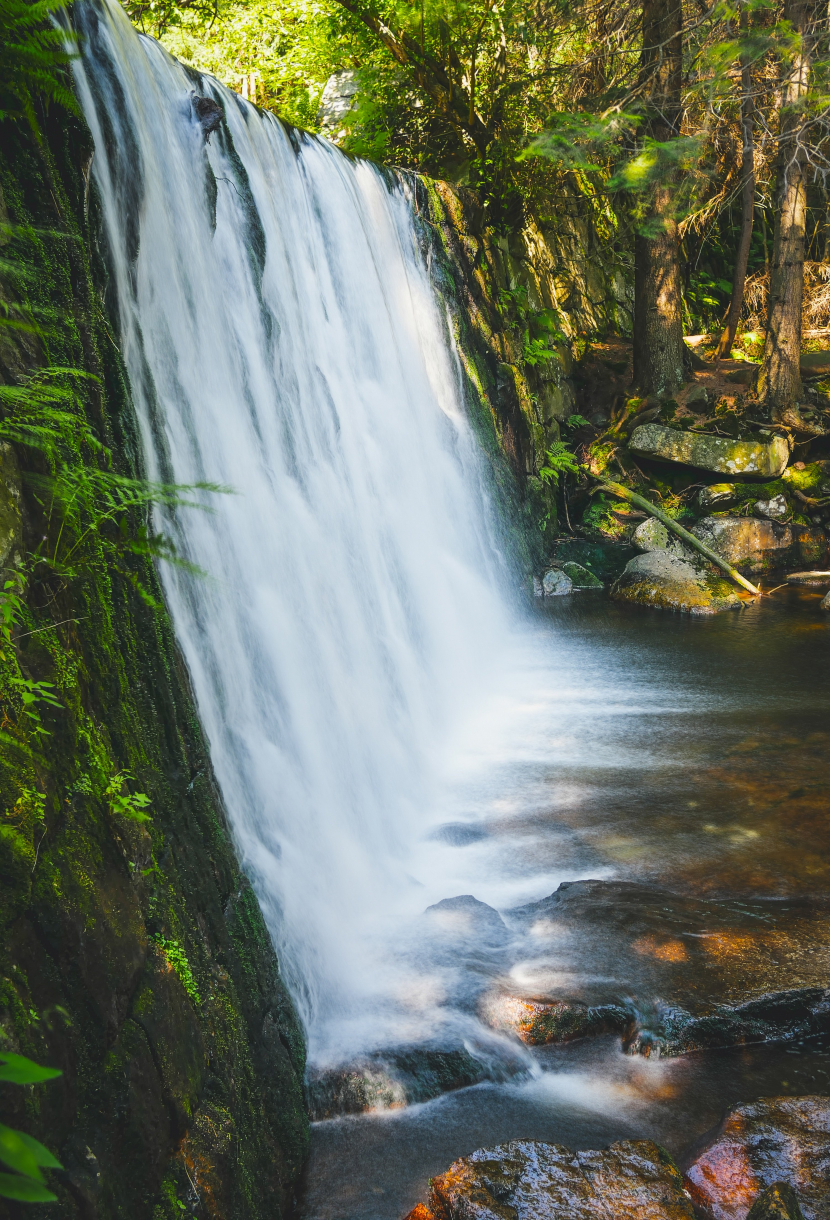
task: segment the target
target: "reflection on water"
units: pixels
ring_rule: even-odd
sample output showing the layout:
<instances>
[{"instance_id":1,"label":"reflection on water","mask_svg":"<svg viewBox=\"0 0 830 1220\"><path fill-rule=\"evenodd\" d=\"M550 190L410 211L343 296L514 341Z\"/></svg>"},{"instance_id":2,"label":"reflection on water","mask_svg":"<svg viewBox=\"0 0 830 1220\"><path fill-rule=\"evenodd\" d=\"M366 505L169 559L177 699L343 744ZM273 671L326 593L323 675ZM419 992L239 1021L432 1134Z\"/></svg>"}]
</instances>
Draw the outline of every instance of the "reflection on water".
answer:
<instances>
[{"instance_id":1,"label":"reflection on water","mask_svg":"<svg viewBox=\"0 0 830 1220\"><path fill-rule=\"evenodd\" d=\"M540 607L529 636L517 643L501 689L446 749L445 788L412 851L411 874L424 905L468 893L509 915L509 908L543 898L565 880L604 878L658 885L681 896L666 930L638 932L615 973L637 960L670 973L679 994L725 988L734 973L737 1003L748 959L763 952L778 972L776 986L799 986L824 970L823 898L830 882L830 716L830 619L819 610L820 591L788 588L739 612L703 621L616 605L601 594L558 599ZM617 1037L533 1050L530 1076L513 1084L475 1086L419 1107L316 1124L303 1216L310 1220L393 1220L426 1195L427 1178L478 1147L526 1136L590 1148L618 1138L654 1136L680 1156L728 1107L761 1095L830 1092L830 1054L816 1042L651 1060L622 1055ZM575 950L573 937L548 926L540 961L517 960L501 974L520 992L556 994L609 983L608 967L589 936ZM731 899L729 931L695 925L696 899ZM695 952L713 968L702 981L694 976ZM510 951L491 939L484 947L493 960ZM818 954L808 971L799 952ZM484 948L472 969L486 973ZM615 978L617 991L636 981Z\"/></svg>"}]
</instances>

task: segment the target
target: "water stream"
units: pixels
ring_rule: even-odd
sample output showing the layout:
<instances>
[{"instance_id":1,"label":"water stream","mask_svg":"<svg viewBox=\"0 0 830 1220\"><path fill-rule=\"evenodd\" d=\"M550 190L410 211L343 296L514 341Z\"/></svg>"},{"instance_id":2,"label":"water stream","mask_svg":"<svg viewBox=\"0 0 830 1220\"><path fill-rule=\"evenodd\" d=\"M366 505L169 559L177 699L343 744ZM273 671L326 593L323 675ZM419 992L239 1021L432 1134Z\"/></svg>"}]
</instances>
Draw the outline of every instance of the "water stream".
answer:
<instances>
[{"instance_id":1,"label":"water stream","mask_svg":"<svg viewBox=\"0 0 830 1220\"><path fill-rule=\"evenodd\" d=\"M481 1019L481 997L498 981L528 996L557 987L591 1000L593 987L631 998L636 979L597 977L589 953L539 952L494 914L549 896L561 882L589 877L643 881L703 897L807 895L827 888L828 631L808 590L707 623L624 610L591 593L536 611L522 600L482 454L466 416L457 361L406 181L350 160L323 142L291 132L212 79L188 72L152 40L139 37L113 0L90 0L76 9L85 48L75 76L96 147L92 170L102 208L111 294L138 417L143 465L149 477L169 482L221 484L227 493L194 493L207 507L159 516L180 554L207 575L165 564L163 581L236 841L256 890L308 1037L315 1072L394 1046L463 1047L508 1081L483 1085L399 1114L319 1124L306 1209L310 1220L391 1220L423 1194L426 1178L461 1152L515 1134L602 1141L640 1129L679 1145L677 1098L694 1080L701 1103L687 1129L702 1130L722 1103L757 1093L773 1061L744 1059L734 1070L644 1064L605 1039L571 1052L533 1052ZM493 907L489 935L467 937L462 908L425 909L461 894ZM207 139L193 103L208 96L224 110L224 124Z\"/></svg>"}]
</instances>

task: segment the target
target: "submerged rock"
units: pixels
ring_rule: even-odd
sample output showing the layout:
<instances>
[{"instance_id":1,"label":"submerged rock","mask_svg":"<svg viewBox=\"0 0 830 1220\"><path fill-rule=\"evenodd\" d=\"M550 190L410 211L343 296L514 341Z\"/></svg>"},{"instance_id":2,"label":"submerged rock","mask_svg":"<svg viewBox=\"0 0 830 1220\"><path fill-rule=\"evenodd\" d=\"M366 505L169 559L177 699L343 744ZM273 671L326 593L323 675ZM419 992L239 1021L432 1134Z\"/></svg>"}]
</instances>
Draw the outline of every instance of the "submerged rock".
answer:
<instances>
[{"instance_id":1,"label":"submerged rock","mask_svg":"<svg viewBox=\"0 0 830 1220\"><path fill-rule=\"evenodd\" d=\"M783 437L773 437L769 443L752 440L738 440L706 434L686 432L652 423L635 428L629 444L632 451L646 457L747 478L768 480L780 477L787 465L789 458L789 445Z\"/></svg>"},{"instance_id":2,"label":"submerged rock","mask_svg":"<svg viewBox=\"0 0 830 1220\"><path fill-rule=\"evenodd\" d=\"M741 602L731 583L725 579L700 570L689 562L666 549L648 551L632 559L612 589L612 596L616 599L654 608L674 610L695 615L710 615L723 610L739 608Z\"/></svg>"},{"instance_id":3,"label":"submerged rock","mask_svg":"<svg viewBox=\"0 0 830 1220\"><path fill-rule=\"evenodd\" d=\"M603 588L603 584L594 574L580 564L575 562L565 562L562 569L571 581L575 589Z\"/></svg>"},{"instance_id":4,"label":"submerged rock","mask_svg":"<svg viewBox=\"0 0 830 1220\"><path fill-rule=\"evenodd\" d=\"M713 517L705 517L692 527L692 533L733 566L742 572L761 572L787 566L793 563L813 563L821 560L827 550L827 536L821 528L785 524L755 517Z\"/></svg>"},{"instance_id":5,"label":"submerged rock","mask_svg":"<svg viewBox=\"0 0 830 1220\"><path fill-rule=\"evenodd\" d=\"M453 1163L447 1172L432 1180L429 1206L420 1205L408 1215L407 1220L517 1220L593 1220L611 1214L631 1220L695 1220L692 1205L677 1166L667 1152L651 1140L620 1141L603 1150L573 1151L564 1146L529 1140L515 1140L491 1149L482 1149Z\"/></svg>"},{"instance_id":6,"label":"submerged rock","mask_svg":"<svg viewBox=\"0 0 830 1220\"><path fill-rule=\"evenodd\" d=\"M560 596L570 594L573 590L573 581L562 569L552 568L546 571L542 580L543 593L545 597Z\"/></svg>"},{"instance_id":7,"label":"submerged rock","mask_svg":"<svg viewBox=\"0 0 830 1220\"><path fill-rule=\"evenodd\" d=\"M795 1192L805 1220L825 1220L830 1192L830 1098L818 1096L809 1097L764 1099L732 1110L713 1135L708 1146L687 1171L687 1182L696 1206L713 1220L746 1220L759 1192L776 1184L784 1183Z\"/></svg>"}]
</instances>

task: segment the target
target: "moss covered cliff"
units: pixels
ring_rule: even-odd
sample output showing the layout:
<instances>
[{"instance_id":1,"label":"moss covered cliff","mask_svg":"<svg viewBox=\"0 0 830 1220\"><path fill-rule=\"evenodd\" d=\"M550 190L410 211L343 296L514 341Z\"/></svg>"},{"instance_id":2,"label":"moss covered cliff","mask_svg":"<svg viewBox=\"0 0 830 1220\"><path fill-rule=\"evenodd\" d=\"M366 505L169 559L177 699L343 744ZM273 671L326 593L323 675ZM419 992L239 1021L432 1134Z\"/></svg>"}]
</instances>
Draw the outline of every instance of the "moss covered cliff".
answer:
<instances>
[{"instance_id":1,"label":"moss covered cliff","mask_svg":"<svg viewBox=\"0 0 830 1220\"><path fill-rule=\"evenodd\" d=\"M5 446L0 473L0 549L5 578L20 582L21 602L0 659L0 925L0 1051L17 1051L62 1070L62 1077L38 1087L0 1086L0 1118L53 1148L65 1168L49 1175L59 1199L48 1214L63 1217L278 1217L289 1205L308 1142L302 1091L305 1046L257 903L236 860L182 663L149 557L105 523L85 540L69 566L31 560L54 553L60 523L42 490L49 463L32 447ZM3 283L3 298L38 323L40 333L2 331L0 374L4 385L20 384L29 371L47 364L84 370L94 378L77 381L77 408L125 475L140 475L129 391L106 309L106 272L96 245L96 199L89 180L92 140L80 120L54 115L45 125L45 146L10 124L2 125L0 159L3 259L26 272ZM141 537L142 513L133 512L129 536ZM24 1214L21 1205L0 1203L0 1215ZM118 798L146 793L149 805Z\"/></svg>"}]
</instances>

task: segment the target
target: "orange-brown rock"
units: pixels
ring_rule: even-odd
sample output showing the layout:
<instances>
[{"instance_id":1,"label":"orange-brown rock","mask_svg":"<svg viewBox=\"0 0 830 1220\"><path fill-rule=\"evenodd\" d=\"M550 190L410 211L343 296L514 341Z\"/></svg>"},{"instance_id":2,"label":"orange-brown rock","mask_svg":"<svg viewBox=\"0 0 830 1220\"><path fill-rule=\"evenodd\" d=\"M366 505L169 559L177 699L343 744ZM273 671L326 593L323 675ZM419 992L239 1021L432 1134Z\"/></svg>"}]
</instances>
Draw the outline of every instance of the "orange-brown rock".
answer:
<instances>
[{"instance_id":1,"label":"orange-brown rock","mask_svg":"<svg viewBox=\"0 0 830 1220\"><path fill-rule=\"evenodd\" d=\"M424 1203L418 1203L406 1216L403 1220L437 1220L434 1214Z\"/></svg>"},{"instance_id":2,"label":"orange-brown rock","mask_svg":"<svg viewBox=\"0 0 830 1220\"><path fill-rule=\"evenodd\" d=\"M713 1136L708 1146L687 1171L687 1182L696 1206L713 1220L745 1220L758 1195L774 1184L784 1183L793 1190L803 1212L804 1220L824 1220L830 1200L830 1097L764 1099L732 1110Z\"/></svg>"},{"instance_id":3,"label":"orange-brown rock","mask_svg":"<svg viewBox=\"0 0 830 1220\"><path fill-rule=\"evenodd\" d=\"M429 1208L412 1211L407 1220L602 1220L694 1220L693 1208L681 1175L668 1153L652 1141L621 1141L601 1151L573 1151L564 1146L519 1139L491 1149L483 1149L455 1162L446 1173L432 1180Z\"/></svg>"}]
</instances>

